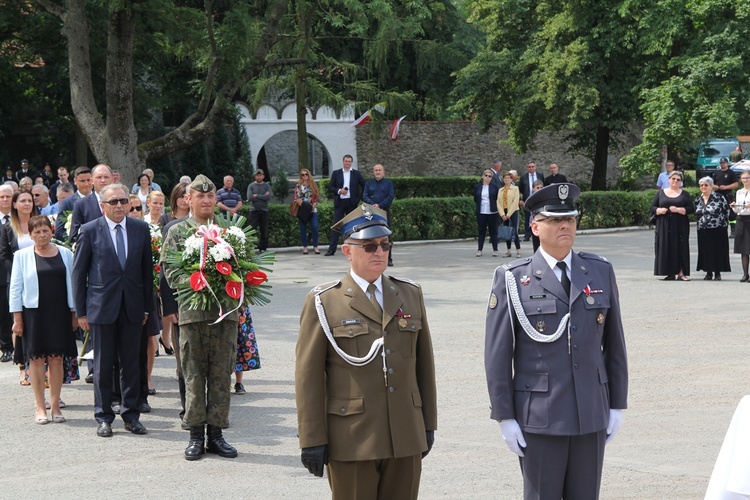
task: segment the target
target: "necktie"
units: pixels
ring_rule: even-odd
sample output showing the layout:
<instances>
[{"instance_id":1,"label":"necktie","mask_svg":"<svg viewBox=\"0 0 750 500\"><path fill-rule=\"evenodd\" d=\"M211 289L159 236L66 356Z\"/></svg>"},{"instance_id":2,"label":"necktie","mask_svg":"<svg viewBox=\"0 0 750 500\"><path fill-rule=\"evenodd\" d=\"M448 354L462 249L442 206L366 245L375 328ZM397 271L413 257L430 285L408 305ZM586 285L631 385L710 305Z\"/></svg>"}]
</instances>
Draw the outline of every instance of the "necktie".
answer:
<instances>
[{"instance_id":1,"label":"necktie","mask_svg":"<svg viewBox=\"0 0 750 500\"><path fill-rule=\"evenodd\" d=\"M118 259L123 270L125 269L126 265L126 253L123 233L122 232L122 227L119 223L115 226L116 234L116 248Z\"/></svg>"},{"instance_id":2,"label":"necktie","mask_svg":"<svg viewBox=\"0 0 750 500\"><path fill-rule=\"evenodd\" d=\"M571 283L566 271L567 267L565 261L560 261L556 264L558 268L560 268L562 273L561 278L561 283L568 297L570 296Z\"/></svg>"},{"instance_id":3,"label":"necktie","mask_svg":"<svg viewBox=\"0 0 750 500\"><path fill-rule=\"evenodd\" d=\"M369 295L369 299L377 311L378 313L382 314L382 309L376 298L376 292L377 288L375 284L370 283L367 288L367 291Z\"/></svg>"},{"instance_id":4,"label":"necktie","mask_svg":"<svg viewBox=\"0 0 750 500\"><path fill-rule=\"evenodd\" d=\"M3 218L3 224L8 224L9 222L10 215L9 217L9 215L5 215Z\"/></svg>"}]
</instances>

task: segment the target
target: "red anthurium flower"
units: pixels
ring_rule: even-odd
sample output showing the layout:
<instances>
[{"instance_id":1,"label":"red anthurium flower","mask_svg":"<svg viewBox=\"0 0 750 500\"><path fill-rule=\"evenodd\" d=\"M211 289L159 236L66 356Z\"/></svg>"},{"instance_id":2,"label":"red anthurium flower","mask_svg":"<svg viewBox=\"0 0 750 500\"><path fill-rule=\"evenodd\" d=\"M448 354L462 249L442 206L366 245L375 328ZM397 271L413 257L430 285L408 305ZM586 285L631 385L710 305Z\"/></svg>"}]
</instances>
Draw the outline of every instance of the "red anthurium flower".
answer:
<instances>
[{"instance_id":1,"label":"red anthurium flower","mask_svg":"<svg viewBox=\"0 0 750 500\"><path fill-rule=\"evenodd\" d=\"M239 299L241 294L242 282L231 281L226 283L225 290L228 296L234 299Z\"/></svg>"},{"instance_id":2,"label":"red anthurium flower","mask_svg":"<svg viewBox=\"0 0 750 500\"><path fill-rule=\"evenodd\" d=\"M231 274L232 270L232 266L229 263L225 262L220 262L216 263L216 270L223 275L227 275Z\"/></svg>"},{"instance_id":3,"label":"red anthurium flower","mask_svg":"<svg viewBox=\"0 0 750 500\"><path fill-rule=\"evenodd\" d=\"M259 270L258 270L247 273L246 280L249 285L259 285L263 283L268 279L266 274Z\"/></svg>"},{"instance_id":4,"label":"red anthurium flower","mask_svg":"<svg viewBox=\"0 0 750 500\"><path fill-rule=\"evenodd\" d=\"M202 272L196 271L191 275L190 279L190 283L193 290L197 292L205 288L205 282L201 273Z\"/></svg>"}]
</instances>

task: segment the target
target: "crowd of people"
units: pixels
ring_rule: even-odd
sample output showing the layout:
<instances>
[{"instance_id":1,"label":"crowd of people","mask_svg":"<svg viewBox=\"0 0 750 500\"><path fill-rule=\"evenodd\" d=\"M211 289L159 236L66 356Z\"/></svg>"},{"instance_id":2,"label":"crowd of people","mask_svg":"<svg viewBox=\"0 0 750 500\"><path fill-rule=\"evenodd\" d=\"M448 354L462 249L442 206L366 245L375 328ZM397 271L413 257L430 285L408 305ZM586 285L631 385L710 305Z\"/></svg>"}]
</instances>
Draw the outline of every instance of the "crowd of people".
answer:
<instances>
[{"instance_id":1,"label":"crowd of people","mask_svg":"<svg viewBox=\"0 0 750 500\"><path fill-rule=\"evenodd\" d=\"M483 170L481 182L474 187L475 212L478 224L478 246L476 257L482 256L486 234L489 232L490 242L493 249L492 256L497 258L499 240L506 242L506 252L503 257L512 258L511 245L515 247L517 257L521 257L520 214L524 214L524 232L523 241L532 241L533 253L539 248L539 238L530 231L533 214L525 206L525 201L535 192L544 187L555 184L568 183L567 177L560 173L559 165L553 162L548 165L550 174L546 177L537 172L536 162L530 160L527 164L527 172L520 176L516 170L502 171L502 161L497 160L490 168Z\"/></svg>"},{"instance_id":2,"label":"crowd of people","mask_svg":"<svg viewBox=\"0 0 750 500\"><path fill-rule=\"evenodd\" d=\"M242 372L261 367L251 313L247 307L214 327L215 318L194 319L195 313L178 307L168 264L163 259L159 264L152 253L154 233L162 233L165 246L179 244L169 237L168 227L188 223L212 221L217 201L217 187L202 174L193 180L185 176L171 190L169 210L165 211L166 196L147 168L131 188L122 185L119 174L103 164L76 168L72 180L66 167L58 168L56 178L47 164L41 176L36 176L25 159L17 172L9 172L0 188L0 257L6 276L0 282L8 299L1 301L0 318L0 362L18 364L21 384L32 386L35 404L34 422L40 425L65 422L61 392L62 384L79 378L76 336L87 332L89 367L86 382L94 384L94 416L99 437L110 437L116 414L120 414L126 431L140 435L148 432L140 417L151 410L147 397L157 393L150 375L161 344L166 354L177 356L183 407L183 427L192 431L185 459L197 459L206 451L232 458L238 454L222 437L221 429L227 425L231 373L206 373L203 366L235 367L234 393L243 395ZM204 336L212 336L218 328L222 331L221 351L196 349ZM179 325L189 340L183 354L171 347L179 345ZM196 442L197 430L207 425L207 440ZM208 380L208 400L202 389ZM161 278L160 286L155 286L155 278ZM163 276L154 276L161 267ZM232 184L225 179L225 189Z\"/></svg>"},{"instance_id":3,"label":"crowd of people","mask_svg":"<svg viewBox=\"0 0 750 500\"><path fill-rule=\"evenodd\" d=\"M741 255L742 269L741 282L749 282L748 268L750 260L750 170L743 171L739 176L731 169L727 158L720 158L720 168L711 176L706 176L697 180L701 194L694 199L684 188L684 174L676 169L673 161L666 161L665 171L660 174L657 180L658 191L653 200L650 212L650 221L655 227L655 253L654 276L663 276L665 280L690 281L690 224L689 215L695 213L697 221L698 256L696 270L705 272L703 280L722 281L722 273L731 272L729 239L734 239L733 252ZM736 191L740 180L743 187Z\"/></svg>"}]
</instances>

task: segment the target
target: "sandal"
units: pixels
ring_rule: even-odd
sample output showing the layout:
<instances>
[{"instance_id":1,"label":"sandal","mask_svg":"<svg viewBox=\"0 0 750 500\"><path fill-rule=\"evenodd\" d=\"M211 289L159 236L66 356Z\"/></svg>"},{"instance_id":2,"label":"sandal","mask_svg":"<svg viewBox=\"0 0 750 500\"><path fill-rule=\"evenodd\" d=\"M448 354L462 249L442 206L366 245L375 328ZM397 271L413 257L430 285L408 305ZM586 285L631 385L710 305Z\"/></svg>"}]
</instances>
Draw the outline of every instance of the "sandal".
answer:
<instances>
[{"instance_id":1,"label":"sandal","mask_svg":"<svg viewBox=\"0 0 750 500\"><path fill-rule=\"evenodd\" d=\"M314 254L318 254L319 256L320 252L318 248L314 248L313 250Z\"/></svg>"},{"instance_id":2,"label":"sandal","mask_svg":"<svg viewBox=\"0 0 750 500\"><path fill-rule=\"evenodd\" d=\"M66 420L64 416L60 414L61 415L52 415L52 421L55 423L64 423Z\"/></svg>"},{"instance_id":3,"label":"sandal","mask_svg":"<svg viewBox=\"0 0 750 500\"><path fill-rule=\"evenodd\" d=\"M59 408L62 409L66 407L65 401L61 400L59 402ZM50 402L45 400L45 407L48 411L49 410L51 409L51 405Z\"/></svg>"},{"instance_id":4,"label":"sandal","mask_svg":"<svg viewBox=\"0 0 750 500\"><path fill-rule=\"evenodd\" d=\"M302 252L303 255L307 255L309 253L307 249L303 249Z\"/></svg>"}]
</instances>

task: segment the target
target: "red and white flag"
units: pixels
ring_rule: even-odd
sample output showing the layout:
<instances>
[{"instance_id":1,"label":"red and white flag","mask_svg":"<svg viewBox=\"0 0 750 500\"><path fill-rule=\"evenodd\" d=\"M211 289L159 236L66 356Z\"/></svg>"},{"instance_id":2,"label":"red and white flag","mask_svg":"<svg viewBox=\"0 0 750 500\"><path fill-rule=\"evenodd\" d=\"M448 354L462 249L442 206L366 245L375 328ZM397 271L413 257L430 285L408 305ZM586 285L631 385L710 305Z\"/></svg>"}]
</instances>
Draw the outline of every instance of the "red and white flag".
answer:
<instances>
[{"instance_id":1,"label":"red and white flag","mask_svg":"<svg viewBox=\"0 0 750 500\"><path fill-rule=\"evenodd\" d=\"M362 125L363 125L371 120L371 110L368 110L363 114L350 125L353 127L358 127Z\"/></svg>"},{"instance_id":2,"label":"red and white flag","mask_svg":"<svg viewBox=\"0 0 750 500\"><path fill-rule=\"evenodd\" d=\"M392 141L396 141L398 138L400 123L406 118L406 114L400 118L394 121L391 127L390 132L390 137Z\"/></svg>"}]
</instances>

